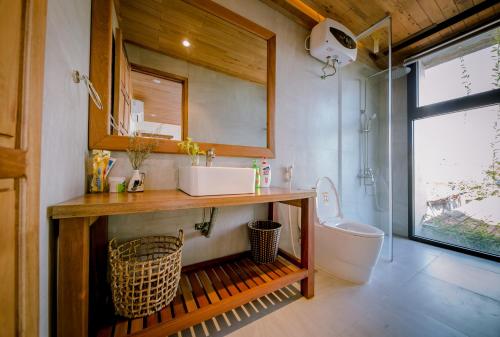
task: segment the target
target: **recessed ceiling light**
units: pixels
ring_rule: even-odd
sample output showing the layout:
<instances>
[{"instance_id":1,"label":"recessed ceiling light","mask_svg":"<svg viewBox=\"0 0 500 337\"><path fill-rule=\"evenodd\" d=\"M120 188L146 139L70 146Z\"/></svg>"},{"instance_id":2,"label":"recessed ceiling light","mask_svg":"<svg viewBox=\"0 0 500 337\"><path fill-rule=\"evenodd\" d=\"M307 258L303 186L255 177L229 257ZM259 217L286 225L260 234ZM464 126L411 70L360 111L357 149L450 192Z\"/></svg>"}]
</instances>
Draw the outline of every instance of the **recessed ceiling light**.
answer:
<instances>
[{"instance_id":1,"label":"recessed ceiling light","mask_svg":"<svg viewBox=\"0 0 500 337\"><path fill-rule=\"evenodd\" d=\"M185 38L182 42L182 45L185 47L190 47L191 45L191 43L186 39Z\"/></svg>"},{"instance_id":2,"label":"recessed ceiling light","mask_svg":"<svg viewBox=\"0 0 500 337\"><path fill-rule=\"evenodd\" d=\"M153 79L152 81L157 84L160 84L161 82L161 81L157 79Z\"/></svg>"}]
</instances>

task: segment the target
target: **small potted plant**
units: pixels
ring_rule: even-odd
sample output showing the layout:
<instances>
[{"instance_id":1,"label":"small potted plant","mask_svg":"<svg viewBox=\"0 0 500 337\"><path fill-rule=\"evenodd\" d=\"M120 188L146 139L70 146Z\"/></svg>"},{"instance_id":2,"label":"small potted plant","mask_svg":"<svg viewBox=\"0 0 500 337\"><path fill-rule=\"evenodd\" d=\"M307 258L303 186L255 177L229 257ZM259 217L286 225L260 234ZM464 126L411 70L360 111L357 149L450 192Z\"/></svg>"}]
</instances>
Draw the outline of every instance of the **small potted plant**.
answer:
<instances>
[{"instance_id":1,"label":"small potted plant","mask_svg":"<svg viewBox=\"0 0 500 337\"><path fill-rule=\"evenodd\" d=\"M194 142L193 143L191 138L187 137L186 140L182 141L183 142L178 143L178 145L181 151L186 153L189 157L191 161L191 165L194 166L198 166L199 164L199 155L205 155L205 151L201 150L198 143Z\"/></svg>"},{"instance_id":2,"label":"small potted plant","mask_svg":"<svg viewBox=\"0 0 500 337\"><path fill-rule=\"evenodd\" d=\"M144 183L145 173L140 172L140 168L145 160L149 157L150 153L156 148L158 142L150 139L146 139L142 137L132 136L129 139L129 145L127 149L128 158L133 169L133 173L128 185L128 192L140 192L144 191Z\"/></svg>"}]
</instances>

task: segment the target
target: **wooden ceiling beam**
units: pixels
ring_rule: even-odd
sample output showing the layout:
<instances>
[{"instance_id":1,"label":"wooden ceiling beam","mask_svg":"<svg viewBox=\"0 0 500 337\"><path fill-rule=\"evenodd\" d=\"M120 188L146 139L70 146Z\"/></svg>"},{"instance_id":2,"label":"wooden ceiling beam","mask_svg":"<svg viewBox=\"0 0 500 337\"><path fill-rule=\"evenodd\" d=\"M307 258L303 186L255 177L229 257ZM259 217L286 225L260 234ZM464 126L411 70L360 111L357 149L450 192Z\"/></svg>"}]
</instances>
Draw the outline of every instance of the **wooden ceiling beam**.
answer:
<instances>
[{"instance_id":1,"label":"wooden ceiling beam","mask_svg":"<svg viewBox=\"0 0 500 337\"><path fill-rule=\"evenodd\" d=\"M416 43L447 28L457 23L467 19L489 8L498 3L498 0L486 0L478 4L469 8L446 20L436 24L434 24L421 30L405 39L393 44L392 49L393 53L403 49ZM384 51L384 55L387 55L388 50Z\"/></svg>"},{"instance_id":2,"label":"wooden ceiling beam","mask_svg":"<svg viewBox=\"0 0 500 337\"><path fill-rule=\"evenodd\" d=\"M309 30L313 28L316 24L324 19L324 16L318 13L309 7L307 10L302 7L298 7L294 5L298 2L295 0L260 0L264 3L292 20L303 27ZM310 12L314 11L314 13Z\"/></svg>"}]
</instances>

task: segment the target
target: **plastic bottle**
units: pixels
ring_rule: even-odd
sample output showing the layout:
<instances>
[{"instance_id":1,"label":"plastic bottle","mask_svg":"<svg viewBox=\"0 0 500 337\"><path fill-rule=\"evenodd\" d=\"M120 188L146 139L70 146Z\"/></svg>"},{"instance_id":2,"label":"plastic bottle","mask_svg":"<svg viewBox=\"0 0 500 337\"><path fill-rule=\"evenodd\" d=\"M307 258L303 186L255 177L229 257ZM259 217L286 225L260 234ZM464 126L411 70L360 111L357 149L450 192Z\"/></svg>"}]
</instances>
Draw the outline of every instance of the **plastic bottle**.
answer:
<instances>
[{"instance_id":1,"label":"plastic bottle","mask_svg":"<svg viewBox=\"0 0 500 337\"><path fill-rule=\"evenodd\" d=\"M264 158L263 158L261 163L260 172L261 176L260 183L261 187L270 187L271 183L271 167L269 162Z\"/></svg>"},{"instance_id":2,"label":"plastic bottle","mask_svg":"<svg viewBox=\"0 0 500 337\"><path fill-rule=\"evenodd\" d=\"M260 169L258 165L256 160L253 160L252 168L255 170L255 188L260 188L261 186L261 180Z\"/></svg>"}]
</instances>

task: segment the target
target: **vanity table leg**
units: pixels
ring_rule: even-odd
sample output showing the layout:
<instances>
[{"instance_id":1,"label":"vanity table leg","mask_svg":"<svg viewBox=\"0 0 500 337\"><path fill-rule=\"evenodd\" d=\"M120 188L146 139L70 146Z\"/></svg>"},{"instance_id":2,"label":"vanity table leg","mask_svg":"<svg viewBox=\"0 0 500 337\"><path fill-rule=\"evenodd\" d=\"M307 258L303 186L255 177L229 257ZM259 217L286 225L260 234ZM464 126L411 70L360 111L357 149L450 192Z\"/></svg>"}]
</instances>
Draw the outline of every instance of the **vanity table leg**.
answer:
<instances>
[{"instance_id":1,"label":"vanity table leg","mask_svg":"<svg viewBox=\"0 0 500 337\"><path fill-rule=\"evenodd\" d=\"M278 210L278 203L272 202L270 203L268 203L268 220L275 221L277 220Z\"/></svg>"},{"instance_id":2,"label":"vanity table leg","mask_svg":"<svg viewBox=\"0 0 500 337\"><path fill-rule=\"evenodd\" d=\"M89 229L91 220L88 218L71 218L59 220L58 256L57 297L57 337L63 337L67 336L76 337L87 337L88 333L88 308L89 266Z\"/></svg>"},{"instance_id":3,"label":"vanity table leg","mask_svg":"<svg viewBox=\"0 0 500 337\"><path fill-rule=\"evenodd\" d=\"M314 297L314 227L313 216L314 198L301 199L301 261L302 267L308 269L308 275L306 279L301 280L301 292L304 297L309 298Z\"/></svg>"}]
</instances>

